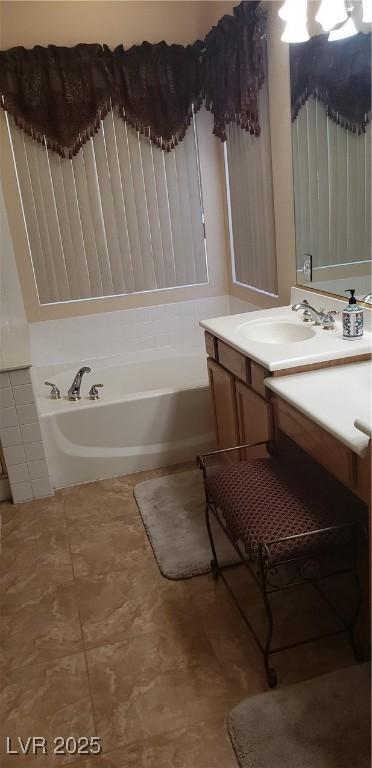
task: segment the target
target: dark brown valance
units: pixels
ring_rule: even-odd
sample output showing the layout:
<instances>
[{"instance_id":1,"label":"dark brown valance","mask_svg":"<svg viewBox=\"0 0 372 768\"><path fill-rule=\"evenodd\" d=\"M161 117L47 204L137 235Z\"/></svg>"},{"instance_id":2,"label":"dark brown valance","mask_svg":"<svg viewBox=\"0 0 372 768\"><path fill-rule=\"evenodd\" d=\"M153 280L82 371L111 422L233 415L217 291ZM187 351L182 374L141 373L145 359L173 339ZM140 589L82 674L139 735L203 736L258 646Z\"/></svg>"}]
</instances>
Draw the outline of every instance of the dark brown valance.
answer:
<instances>
[{"instance_id":1,"label":"dark brown valance","mask_svg":"<svg viewBox=\"0 0 372 768\"><path fill-rule=\"evenodd\" d=\"M290 45L290 61L292 120L295 120L301 107L310 96L319 99L327 108L329 117L349 130L358 133L364 132L371 115L371 34L359 33L352 37L337 41L330 42L325 34L317 36L304 43Z\"/></svg>"},{"instance_id":2,"label":"dark brown valance","mask_svg":"<svg viewBox=\"0 0 372 768\"><path fill-rule=\"evenodd\" d=\"M49 147L63 156L75 154L79 149L99 128L100 118L105 116L110 108L114 79L111 53L97 44L80 44L73 48L59 47L51 45L46 48L37 46L30 50L19 47L0 53L0 90L3 108L13 115L17 125L38 141L43 142L45 137Z\"/></svg>"},{"instance_id":3,"label":"dark brown valance","mask_svg":"<svg viewBox=\"0 0 372 768\"><path fill-rule=\"evenodd\" d=\"M206 106L214 115L214 133L224 141L226 137L226 125L231 122L235 122L252 134L259 135L260 131L257 100L258 92L264 82L263 39L266 34L266 16L258 7L260 2L245 2L234 8L234 16L224 16L205 38L206 49L203 58L203 83Z\"/></svg>"},{"instance_id":4,"label":"dark brown valance","mask_svg":"<svg viewBox=\"0 0 372 768\"><path fill-rule=\"evenodd\" d=\"M186 47L179 45L168 45L164 42L152 45L147 42L124 51L123 46L116 48L113 54L117 97L120 114L131 125L142 133L146 133L156 145L168 150L174 147L184 136L191 119L193 104L196 111L200 105L202 84L201 79L201 64L200 57L203 43L199 41Z\"/></svg>"},{"instance_id":5,"label":"dark brown valance","mask_svg":"<svg viewBox=\"0 0 372 768\"><path fill-rule=\"evenodd\" d=\"M259 131L257 92L264 79L262 49L264 15L258 8L259 2L243 2L234 10L234 16L225 16L210 32L205 39L188 46L144 43L126 50L121 45L113 51L98 44L82 44L69 48L51 45L46 48L36 46L30 50L18 47L0 53L0 84L1 106L14 116L16 124L39 142L44 142L63 157L72 157L99 128L100 122L111 108L117 107L122 117L138 130L149 135L154 143L169 151L183 138L192 116L192 109L198 109L204 98L214 117L214 133L224 141L226 124L235 121L258 136Z\"/></svg>"}]
</instances>

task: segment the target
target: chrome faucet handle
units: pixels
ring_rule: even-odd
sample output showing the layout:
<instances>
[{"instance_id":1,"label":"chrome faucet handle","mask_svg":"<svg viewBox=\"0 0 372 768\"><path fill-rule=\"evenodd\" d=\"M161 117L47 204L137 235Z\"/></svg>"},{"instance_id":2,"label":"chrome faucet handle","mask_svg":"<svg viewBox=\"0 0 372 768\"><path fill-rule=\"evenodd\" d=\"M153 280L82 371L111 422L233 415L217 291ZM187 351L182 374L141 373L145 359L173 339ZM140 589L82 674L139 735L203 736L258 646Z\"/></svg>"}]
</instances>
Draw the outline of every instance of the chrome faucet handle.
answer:
<instances>
[{"instance_id":1,"label":"chrome faucet handle","mask_svg":"<svg viewBox=\"0 0 372 768\"><path fill-rule=\"evenodd\" d=\"M302 316L302 321L305 322L312 322L313 320L313 318L310 312L306 309L305 309ZM304 299L302 303L305 305L309 305L309 304L308 300Z\"/></svg>"},{"instance_id":2,"label":"chrome faucet handle","mask_svg":"<svg viewBox=\"0 0 372 768\"><path fill-rule=\"evenodd\" d=\"M311 313L308 309L304 308L304 311L302 315L302 321L305 322L313 322L313 317ZM310 306L309 301L305 298L302 302L302 304L306 306Z\"/></svg>"},{"instance_id":3,"label":"chrome faucet handle","mask_svg":"<svg viewBox=\"0 0 372 768\"><path fill-rule=\"evenodd\" d=\"M58 388L55 384L47 381L45 381L44 384L51 387L50 395L52 399L57 400L61 398L60 390Z\"/></svg>"},{"instance_id":4,"label":"chrome faucet handle","mask_svg":"<svg viewBox=\"0 0 372 768\"><path fill-rule=\"evenodd\" d=\"M323 329L326 330L333 330L335 327L335 321L334 316L339 314L340 313L336 310L330 310L325 315L323 311Z\"/></svg>"},{"instance_id":5,"label":"chrome faucet handle","mask_svg":"<svg viewBox=\"0 0 372 768\"><path fill-rule=\"evenodd\" d=\"M98 388L102 388L104 385L100 383L99 383L92 385L88 396L90 400L98 400L99 398Z\"/></svg>"}]
</instances>

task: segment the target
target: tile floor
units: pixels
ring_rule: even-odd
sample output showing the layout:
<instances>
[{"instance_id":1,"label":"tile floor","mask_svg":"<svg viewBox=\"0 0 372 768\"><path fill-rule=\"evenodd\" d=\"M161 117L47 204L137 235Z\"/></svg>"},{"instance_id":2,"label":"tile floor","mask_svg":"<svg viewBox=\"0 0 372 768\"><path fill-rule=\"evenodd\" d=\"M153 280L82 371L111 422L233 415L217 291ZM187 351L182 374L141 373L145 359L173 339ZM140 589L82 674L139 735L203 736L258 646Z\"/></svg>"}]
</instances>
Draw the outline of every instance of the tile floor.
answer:
<instances>
[{"instance_id":1,"label":"tile floor","mask_svg":"<svg viewBox=\"0 0 372 768\"><path fill-rule=\"evenodd\" d=\"M58 492L55 497L16 506L2 503L1 610L1 643L0 666L2 685L0 712L2 729L0 762L3 768L40 765L47 768L68 763L80 768L236 768L236 761L226 733L224 719L231 708L244 698L266 690L261 658L223 586L206 576L180 582L165 580L158 570L133 497L133 487L138 481L171 471L167 469L84 485ZM341 637L278 655L276 664L281 686L352 663L351 651ZM55 736L100 736L103 746L103 756L85 758L69 756L56 758L51 751ZM49 746L48 758L5 754L5 736L24 738L43 735ZM312 626L319 619L318 608L310 602L305 616ZM254 592L247 591L248 599L257 615L260 605ZM284 609L282 625L288 626ZM233 576L239 582L240 569Z\"/></svg>"}]
</instances>

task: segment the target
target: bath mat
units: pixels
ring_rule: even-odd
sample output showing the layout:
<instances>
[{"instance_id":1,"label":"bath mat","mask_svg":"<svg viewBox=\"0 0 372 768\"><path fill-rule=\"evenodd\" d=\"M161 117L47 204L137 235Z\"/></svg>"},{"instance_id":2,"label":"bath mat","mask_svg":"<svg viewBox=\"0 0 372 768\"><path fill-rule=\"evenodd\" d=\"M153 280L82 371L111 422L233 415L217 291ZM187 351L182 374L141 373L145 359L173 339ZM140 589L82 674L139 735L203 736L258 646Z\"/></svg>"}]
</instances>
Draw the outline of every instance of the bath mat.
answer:
<instances>
[{"instance_id":1,"label":"bath mat","mask_svg":"<svg viewBox=\"0 0 372 768\"><path fill-rule=\"evenodd\" d=\"M322 768L370 768L370 668L368 664L353 666L303 682L246 699L231 712L228 718L228 731L241 768Z\"/></svg>"},{"instance_id":2,"label":"bath mat","mask_svg":"<svg viewBox=\"0 0 372 768\"><path fill-rule=\"evenodd\" d=\"M161 573L169 579L184 579L210 571L211 551L205 521L205 501L202 474L199 470L195 470L162 477L140 483L135 486L134 493L145 528L150 541ZM211 520L217 551L221 564L227 565L238 562L238 556L216 521Z\"/></svg>"}]
</instances>

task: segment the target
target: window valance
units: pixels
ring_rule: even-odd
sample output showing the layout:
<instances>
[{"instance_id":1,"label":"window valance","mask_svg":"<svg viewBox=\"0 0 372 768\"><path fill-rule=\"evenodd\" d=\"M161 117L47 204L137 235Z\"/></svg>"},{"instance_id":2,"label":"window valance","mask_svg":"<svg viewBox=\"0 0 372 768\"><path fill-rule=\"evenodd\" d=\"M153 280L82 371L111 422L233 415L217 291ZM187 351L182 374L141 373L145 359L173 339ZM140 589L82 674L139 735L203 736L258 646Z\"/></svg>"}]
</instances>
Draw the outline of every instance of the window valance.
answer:
<instances>
[{"instance_id":1,"label":"window valance","mask_svg":"<svg viewBox=\"0 0 372 768\"><path fill-rule=\"evenodd\" d=\"M69 48L51 45L47 47L36 46L28 50L20 46L0 53L0 91L2 108L11 113L20 128L64 157L72 157L99 128L101 121L111 108L117 107L121 116L142 133L147 133L155 144L169 151L183 138L190 121L193 108L198 110L204 98L207 108L214 114L214 133L224 141L226 123L235 121L253 134L259 134L257 94L264 80L262 53L265 15L259 8L259 2L242 2L234 11L234 16L226 16L210 31L205 39L188 46L144 43L126 50L121 45L113 51L103 44L82 44Z\"/></svg>"},{"instance_id":2,"label":"window valance","mask_svg":"<svg viewBox=\"0 0 372 768\"><path fill-rule=\"evenodd\" d=\"M319 99L327 108L329 117L350 131L357 133L364 133L371 114L371 34L358 33L357 35L342 40L329 42L327 35L319 35L304 43L290 45L291 98L292 112L292 120L295 120L301 107L310 96Z\"/></svg>"}]
</instances>

